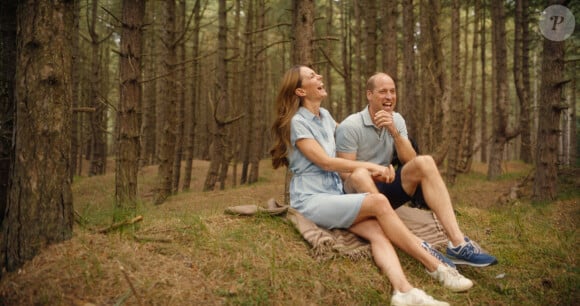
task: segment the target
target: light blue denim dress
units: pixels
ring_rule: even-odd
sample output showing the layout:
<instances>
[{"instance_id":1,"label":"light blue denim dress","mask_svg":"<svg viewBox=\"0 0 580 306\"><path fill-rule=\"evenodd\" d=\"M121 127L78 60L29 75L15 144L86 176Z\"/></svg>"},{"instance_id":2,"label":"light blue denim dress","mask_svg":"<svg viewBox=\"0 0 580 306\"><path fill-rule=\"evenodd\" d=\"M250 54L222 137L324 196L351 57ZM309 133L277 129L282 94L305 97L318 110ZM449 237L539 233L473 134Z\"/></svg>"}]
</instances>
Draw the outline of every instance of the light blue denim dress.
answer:
<instances>
[{"instance_id":1,"label":"light blue denim dress","mask_svg":"<svg viewBox=\"0 0 580 306\"><path fill-rule=\"evenodd\" d=\"M291 123L291 141L292 149L289 155L289 168L293 174L289 189L291 206L307 218L323 228L349 228L358 214L363 200L366 194L344 194L342 182L338 173L324 170L307 159L296 147L296 141L302 139L315 139L330 157L336 157L336 148L334 134L337 123L326 109L320 107L320 117L316 116L305 108L301 107L293 117Z\"/></svg>"}]
</instances>

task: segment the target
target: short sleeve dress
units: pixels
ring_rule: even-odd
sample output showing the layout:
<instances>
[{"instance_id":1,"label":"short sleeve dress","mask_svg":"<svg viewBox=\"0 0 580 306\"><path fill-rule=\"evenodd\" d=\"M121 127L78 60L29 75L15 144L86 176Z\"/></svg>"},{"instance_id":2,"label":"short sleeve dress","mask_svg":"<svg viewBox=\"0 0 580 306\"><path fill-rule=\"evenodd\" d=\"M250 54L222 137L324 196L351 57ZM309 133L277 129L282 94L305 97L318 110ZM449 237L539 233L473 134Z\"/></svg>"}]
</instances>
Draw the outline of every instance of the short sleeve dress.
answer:
<instances>
[{"instance_id":1,"label":"short sleeve dress","mask_svg":"<svg viewBox=\"0 0 580 306\"><path fill-rule=\"evenodd\" d=\"M345 194L340 176L335 172L325 170L319 167L306 158L296 147L296 142L301 139L315 139L330 157L336 157L336 148L334 135L337 123L326 109L320 107L320 116L316 116L304 107L300 107L298 111L293 117L291 123L291 141L292 149L289 154L289 169L293 173L290 185L290 200L291 206L307 218L323 228L349 228L358 214L363 200L366 195L365 193L353 194Z\"/></svg>"}]
</instances>

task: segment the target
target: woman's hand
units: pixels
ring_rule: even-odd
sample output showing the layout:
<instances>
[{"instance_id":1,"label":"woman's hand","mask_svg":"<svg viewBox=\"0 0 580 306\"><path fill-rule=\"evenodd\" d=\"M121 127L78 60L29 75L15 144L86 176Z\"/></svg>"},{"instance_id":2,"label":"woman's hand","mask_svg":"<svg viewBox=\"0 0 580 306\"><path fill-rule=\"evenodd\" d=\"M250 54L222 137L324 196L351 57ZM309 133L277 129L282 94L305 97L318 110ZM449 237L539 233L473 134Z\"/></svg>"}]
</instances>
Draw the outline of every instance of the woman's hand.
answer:
<instances>
[{"instance_id":1,"label":"woman's hand","mask_svg":"<svg viewBox=\"0 0 580 306\"><path fill-rule=\"evenodd\" d=\"M371 173L372 176L375 181L380 181L388 183L392 183L395 179L395 175L396 175L394 167L390 165L386 167L382 166L377 166L380 168L378 169L377 169Z\"/></svg>"}]
</instances>

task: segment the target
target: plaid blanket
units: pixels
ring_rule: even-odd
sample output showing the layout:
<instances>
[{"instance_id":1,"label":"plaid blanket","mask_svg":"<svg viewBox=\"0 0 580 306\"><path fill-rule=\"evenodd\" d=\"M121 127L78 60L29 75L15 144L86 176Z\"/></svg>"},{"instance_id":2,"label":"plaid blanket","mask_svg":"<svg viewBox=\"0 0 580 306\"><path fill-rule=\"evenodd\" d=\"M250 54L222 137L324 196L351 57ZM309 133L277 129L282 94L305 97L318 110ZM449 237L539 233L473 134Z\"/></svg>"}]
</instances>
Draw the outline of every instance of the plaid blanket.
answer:
<instances>
[{"instance_id":1,"label":"plaid blanket","mask_svg":"<svg viewBox=\"0 0 580 306\"><path fill-rule=\"evenodd\" d=\"M336 256L343 256L354 260L358 260L364 258L371 258L370 244L348 230L340 229L327 230L319 227L311 221L303 216L297 211L286 205L281 205L274 199L270 199L267 203L266 207L255 205L246 205L234 206L226 208L225 213L235 215L253 215L257 213L266 213L272 215L284 215L290 221L305 240L311 246L310 254L318 260L324 260L332 258ZM395 210L401 219L415 235L436 247L447 245L448 239L440 223L431 211L405 206L403 206Z\"/></svg>"}]
</instances>

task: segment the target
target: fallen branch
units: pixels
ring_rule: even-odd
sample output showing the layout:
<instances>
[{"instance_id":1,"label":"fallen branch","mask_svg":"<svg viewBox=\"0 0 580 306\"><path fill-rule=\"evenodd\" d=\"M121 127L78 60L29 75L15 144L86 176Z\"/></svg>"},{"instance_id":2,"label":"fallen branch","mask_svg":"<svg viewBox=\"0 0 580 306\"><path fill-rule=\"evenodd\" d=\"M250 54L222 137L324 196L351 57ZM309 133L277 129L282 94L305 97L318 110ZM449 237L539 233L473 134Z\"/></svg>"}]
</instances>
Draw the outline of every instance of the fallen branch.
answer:
<instances>
[{"instance_id":1,"label":"fallen branch","mask_svg":"<svg viewBox=\"0 0 580 306\"><path fill-rule=\"evenodd\" d=\"M143 305L143 304L140 297L137 292L129 276L122 265L119 262L119 267L129 285L131 290L133 294L136 298L138 303L138 305Z\"/></svg>"},{"instance_id":2,"label":"fallen branch","mask_svg":"<svg viewBox=\"0 0 580 306\"><path fill-rule=\"evenodd\" d=\"M170 243L174 241L170 238L162 238L152 237L148 237L133 235L133 237L136 241L141 242L153 242Z\"/></svg>"},{"instance_id":3,"label":"fallen branch","mask_svg":"<svg viewBox=\"0 0 580 306\"><path fill-rule=\"evenodd\" d=\"M111 225L111 226L101 229L96 232L100 233L105 234L112 231L124 226L134 224L143 220L143 218L142 216L138 216L134 218L129 220L125 220Z\"/></svg>"}]
</instances>

